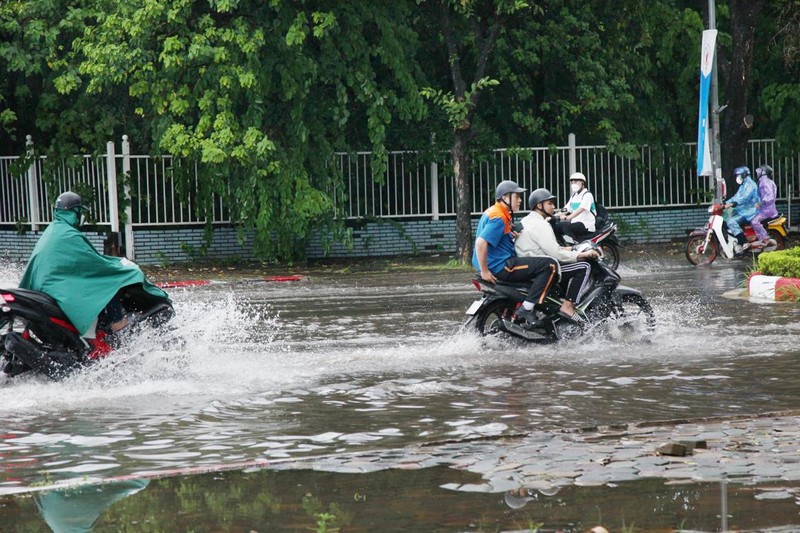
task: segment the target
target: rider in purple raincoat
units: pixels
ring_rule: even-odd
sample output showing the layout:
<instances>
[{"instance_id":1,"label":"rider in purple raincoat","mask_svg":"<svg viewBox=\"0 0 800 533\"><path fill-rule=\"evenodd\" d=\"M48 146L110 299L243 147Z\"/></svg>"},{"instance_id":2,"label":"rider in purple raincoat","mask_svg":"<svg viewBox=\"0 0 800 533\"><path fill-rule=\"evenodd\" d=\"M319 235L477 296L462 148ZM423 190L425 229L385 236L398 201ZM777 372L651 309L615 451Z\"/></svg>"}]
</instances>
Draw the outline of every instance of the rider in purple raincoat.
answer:
<instances>
[{"instance_id":1,"label":"rider in purple raincoat","mask_svg":"<svg viewBox=\"0 0 800 533\"><path fill-rule=\"evenodd\" d=\"M773 169L768 165L763 165L757 168L756 173L758 180L758 185L760 201L756 206L758 211L755 217L751 220L751 224L761 245L767 245L768 234L763 226L762 222L778 216L778 212L775 204L777 192L777 187L772 178L773 174Z\"/></svg>"}]
</instances>

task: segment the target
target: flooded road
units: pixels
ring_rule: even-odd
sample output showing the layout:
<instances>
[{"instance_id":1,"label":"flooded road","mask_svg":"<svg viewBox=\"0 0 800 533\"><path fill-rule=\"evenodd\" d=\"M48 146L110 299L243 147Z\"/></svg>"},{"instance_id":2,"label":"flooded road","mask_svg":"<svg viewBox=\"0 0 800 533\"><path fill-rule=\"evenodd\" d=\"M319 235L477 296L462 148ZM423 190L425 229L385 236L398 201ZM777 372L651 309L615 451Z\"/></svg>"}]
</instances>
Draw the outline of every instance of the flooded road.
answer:
<instances>
[{"instance_id":1,"label":"flooded road","mask_svg":"<svg viewBox=\"0 0 800 533\"><path fill-rule=\"evenodd\" d=\"M254 460L271 461L370 450L390 452L410 444L637 421L758 413L799 407L800 389L796 338L800 309L792 304L762 304L722 296L743 284L747 262L718 262L709 268L697 268L675 257L622 261L622 283L641 290L654 306L658 326L649 338L616 340L600 334L546 347L480 336L462 328L465 310L479 294L471 287L469 272L441 270L307 275L301 282L274 283L252 280L169 291L176 307L175 336L167 340L143 336L105 367L93 368L58 384L35 378L0 386L0 495L19 492L37 484L75 478L105 479ZM0 266L0 286L16 286L21 269Z\"/></svg>"}]
</instances>

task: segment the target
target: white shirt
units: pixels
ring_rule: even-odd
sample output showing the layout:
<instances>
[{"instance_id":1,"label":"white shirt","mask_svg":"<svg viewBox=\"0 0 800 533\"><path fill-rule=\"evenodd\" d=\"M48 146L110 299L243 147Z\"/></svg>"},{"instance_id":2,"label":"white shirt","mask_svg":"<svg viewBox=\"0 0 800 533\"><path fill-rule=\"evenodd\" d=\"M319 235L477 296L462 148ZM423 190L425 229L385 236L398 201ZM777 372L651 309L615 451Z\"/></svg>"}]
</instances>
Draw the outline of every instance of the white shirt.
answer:
<instances>
[{"instance_id":1,"label":"white shirt","mask_svg":"<svg viewBox=\"0 0 800 533\"><path fill-rule=\"evenodd\" d=\"M568 263L577 262L579 252L560 246L557 241L552 227L539 212L532 212L522 219L523 231L519 233L515 241L515 248L517 255L521 257L548 256L556 259L560 262Z\"/></svg>"},{"instance_id":2,"label":"white shirt","mask_svg":"<svg viewBox=\"0 0 800 533\"><path fill-rule=\"evenodd\" d=\"M572 195L564 207L570 214L580 208L585 210L570 220L573 223L582 222L589 232L595 232L595 216L594 214L595 206L593 195L585 188L580 191Z\"/></svg>"}]
</instances>

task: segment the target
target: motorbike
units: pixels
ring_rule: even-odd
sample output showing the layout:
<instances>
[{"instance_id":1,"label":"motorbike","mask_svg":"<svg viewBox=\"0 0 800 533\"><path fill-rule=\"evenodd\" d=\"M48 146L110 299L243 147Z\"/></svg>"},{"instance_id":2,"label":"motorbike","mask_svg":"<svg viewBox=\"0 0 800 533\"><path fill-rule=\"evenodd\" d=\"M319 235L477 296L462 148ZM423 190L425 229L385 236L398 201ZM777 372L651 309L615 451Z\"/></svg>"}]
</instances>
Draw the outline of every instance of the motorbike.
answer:
<instances>
[{"instance_id":1,"label":"motorbike","mask_svg":"<svg viewBox=\"0 0 800 533\"><path fill-rule=\"evenodd\" d=\"M686 244L685 254L689 262L695 265L711 264L720 253L728 259L734 259L744 256L736 238L728 232L728 228L723 216L725 204L713 203L708 210L710 217L705 227L690 231ZM768 234L768 240L765 246L753 246L746 250L752 254L756 254L767 251L781 250L785 249L788 232L786 224L787 220L782 213L773 218L762 222ZM742 228L748 242L752 243L758 240L753 229L750 224L743 224Z\"/></svg>"},{"instance_id":2,"label":"motorbike","mask_svg":"<svg viewBox=\"0 0 800 533\"><path fill-rule=\"evenodd\" d=\"M587 235L583 235L582 239L590 241L598 246L602 252L602 261L615 270L619 267L620 259L620 249L621 245L617 235L617 225L609 218L607 210L598 204L597 206L596 225L596 231ZM579 244L566 235L562 236L557 232L556 233L560 238L560 244L567 246L573 246ZM566 212L563 208L560 212Z\"/></svg>"},{"instance_id":3,"label":"motorbike","mask_svg":"<svg viewBox=\"0 0 800 533\"><path fill-rule=\"evenodd\" d=\"M517 319L514 314L527 295L530 283L490 283L477 276L472 281L473 287L483 294L481 298L473 302L466 312L469 317L465 325L473 324L480 335L505 334L528 341L539 343L549 343L580 336L588 329L604 323L613 323L623 330L633 332L650 333L655 329L656 321L652 307L639 291L620 284L621 277L610 265L599 259L589 261L591 268L590 281L580 304L576 304L576 310L583 320L568 319L559 313L562 301L557 283L546 296L545 302L534 307L538 320L534 325ZM578 249L598 249L599 245L587 242Z\"/></svg>"},{"instance_id":4,"label":"motorbike","mask_svg":"<svg viewBox=\"0 0 800 533\"><path fill-rule=\"evenodd\" d=\"M6 379L33 372L42 374L54 380L62 379L79 369L85 368L103 359L122 343L133 332L145 327L163 328L174 315L174 310L169 300L149 294L139 285L131 285L121 290L118 295L129 319L129 325L124 334L112 333L109 321L102 315L98 320L95 339L83 338L72 324L53 298L44 293L25 289L0 289L0 375Z\"/></svg>"}]
</instances>

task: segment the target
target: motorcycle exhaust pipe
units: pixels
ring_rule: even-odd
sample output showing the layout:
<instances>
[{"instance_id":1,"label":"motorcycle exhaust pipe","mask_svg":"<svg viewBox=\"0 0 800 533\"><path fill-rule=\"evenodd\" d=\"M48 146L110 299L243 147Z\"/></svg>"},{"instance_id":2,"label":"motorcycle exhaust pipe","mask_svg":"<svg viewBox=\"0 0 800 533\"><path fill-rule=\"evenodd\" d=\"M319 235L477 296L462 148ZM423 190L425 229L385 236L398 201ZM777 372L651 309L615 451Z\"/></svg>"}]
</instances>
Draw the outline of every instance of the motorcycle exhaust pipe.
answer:
<instances>
[{"instance_id":1,"label":"motorcycle exhaust pipe","mask_svg":"<svg viewBox=\"0 0 800 533\"><path fill-rule=\"evenodd\" d=\"M500 326L503 330L510 334L524 339L533 341L538 340L545 340L549 337L535 331L524 328L519 325L507 320L502 320Z\"/></svg>"}]
</instances>

